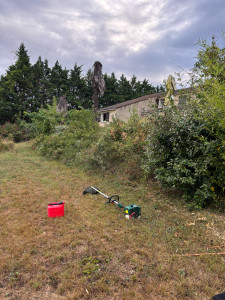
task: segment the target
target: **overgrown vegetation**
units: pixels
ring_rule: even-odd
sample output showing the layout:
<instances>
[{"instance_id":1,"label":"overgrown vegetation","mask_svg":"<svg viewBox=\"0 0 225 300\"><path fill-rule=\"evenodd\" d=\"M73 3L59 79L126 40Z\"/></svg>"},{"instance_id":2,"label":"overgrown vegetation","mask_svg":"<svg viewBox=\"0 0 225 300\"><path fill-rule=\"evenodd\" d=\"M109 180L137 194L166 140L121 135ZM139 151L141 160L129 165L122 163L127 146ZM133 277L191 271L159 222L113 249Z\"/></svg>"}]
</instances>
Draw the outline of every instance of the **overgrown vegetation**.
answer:
<instances>
[{"instance_id":1,"label":"overgrown vegetation","mask_svg":"<svg viewBox=\"0 0 225 300\"><path fill-rule=\"evenodd\" d=\"M181 110L175 107L169 107L164 109L163 113L156 112L149 117L150 127L150 132L148 136L148 144L146 148L146 160L144 166L147 174L154 173L158 181L165 186L170 187L177 188L183 191L185 199L188 201L190 207L201 208L213 202L218 204L219 196L224 193L225 171L225 163L223 155L223 141L217 134L221 127L217 126L211 127L211 125L202 115L198 106L189 103Z\"/></svg>"},{"instance_id":2,"label":"overgrown vegetation","mask_svg":"<svg viewBox=\"0 0 225 300\"><path fill-rule=\"evenodd\" d=\"M93 112L89 110L70 111L66 117L57 113L54 107L49 106L48 110L42 110L38 113L32 114L33 126L33 130L37 133L36 146L42 155L55 159L60 159L67 163L74 163L75 161L79 161L82 156L83 151L87 150L92 147L92 143L98 140L100 129L95 119Z\"/></svg>"},{"instance_id":3,"label":"overgrown vegetation","mask_svg":"<svg viewBox=\"0 0 225 300\"><path fill-rule=\"evenodd\" d=\"M224 185L225 179L224 156L224 141L221 137L222 132L219 125L213 127L209 121L202 117L202 111L196 103L189 103L181 110L175 107L165 108L163 112L156 111L149 116L148 120L140 120L135 112L127 123L115 119L107 128L100 129L91 112L86 110L70 112L64 121L64 125L59 125L61 121L56 122L57 117L49 118L49 111L40 111L42 119L40 133L36 140L36 144L42 155L55 159L60 159L67 163L80 164L85 168L109 174L116 174L131 180L139 180L144 177L155 175L157 180L164 186L176 188L183 191L184 198L188 201L188 205L193 208L202 208L212 203L217 206L223 206ZM44 113L48 126L45 126ZM54 127L56 131L52 133ZM35 123L38 127L39 122Z\"/></svg>"},{"instance_id":4,"label":"overgrown vegetation","mask_svg":"<svg viewBox=\"0 0 225 300\"><path fill-rule=\"evenodd\" d=\"M126 123L116 119L106 128L103 134L99 140L94 146L90 156L87 160L88 166L94 169L96 168L101 170L107 173L122 173L130 179L137 179L142 177L142 160L145 149L146 139L148 128L144 119L142 121L134 111L130 118Z\"/></svg>"},{"instance_id":5,"label":"overgrown vegetation","mask_svg":"<svg viewBox=\"0 0 225 300\"><path fill-rule=\"evenodd\" d=\"M148 120L140 120L134 111L127 123L115 119L109 126L103 129L99 128L94 115L90 110L70 110L66 116L56 112L56 99L53 104L34 112L24 114L32 123L26 123L18 119L17 124L7 123L1 127L0 136L9 138L15 141L19 141L29 137L36 137L36 147L42 155L55 159L59 159L68 164L79 164L83 167L105 173L120 174L130 180L137 180L154 176L162 185L181 190L190 207L197 208L202 208L211 204L219 206L224 206L225 172L225 71L224 65L225 55L225 48L218 48L214 37L211 44L201 41L197 61L191 75L192 92L181 110L172 104L164 108L163 112L156 110L149 115Z\"/></svg>"},{"instance_id":6,"label":"overgrown vegetation","mask_svg":"<svg viewBox=\"0 0 225 300\"><path fill-rule=\"evenodd\" d=\"M147 158L148 162L144 165L148 171L153 170L157 179L164 185L181 189L184 193L184 197L188 200L190 207L201 208L211 203L218 204L221 195L224 196L225 184L225 70L224 66L225 56L225 48L218 48L215 37L213 37L211 45L204 41L199 41L200 48L198 52L197 61L191 73L190 83L191 83L192 94L189 98L185 107L181 111L172 105L170 108L165 108L162 114L157 113L150 116L149 120L152 126L148 137ZM221 204L224 205L224 197Z\"/></svg>"},{"instance_id":7,"label":"overgrown vegetation","mask_svg":"<svg viewBox=\"0 0 225 300\"><path fill-rule=\"evenodd\" d=\"M115 119L108 127L100 130L90 111L80 111L69 112L68 117L63 119L60 115L55 112L55 107L35 113L34 123L39 135L37 139L38 147L42 154L52 158L61 159L65 162L79 162L84 167L110 174L120 174L130 180L138 180L144 177L143 170L146 178L153 175L162 185L181 190L190 208L202 208L211 204L224 207L225 171L225 123L224 118L225 112L224 108L225 96L224 92L225 78L223 62L224 52L218 48L213 40L212 45L200 44L206 49L199 52L199 62L193 70L192 78L193 90L185 105L181 109L172 104L164 108L163 112L156 110L149 115L148 120L140 120L135 111L127 123ZM62 130L56 133L57 123Z\"/></svg>"},{"instance_id":8,"label":"overgrown vegetation","mask_svg":"<svg viewBox=\"0 0 225 300\"><path fill-rule=\"evenodd\" d=\"M31 138L32 137L30 125L32 124L27 123L24 121L20 119L18 119L16 123L13 123L7 122L3 125L0 126L0 137L5 138L7 138L13 140L14 142L18 142L27 140Z\"/></svg>"}]
</instances>

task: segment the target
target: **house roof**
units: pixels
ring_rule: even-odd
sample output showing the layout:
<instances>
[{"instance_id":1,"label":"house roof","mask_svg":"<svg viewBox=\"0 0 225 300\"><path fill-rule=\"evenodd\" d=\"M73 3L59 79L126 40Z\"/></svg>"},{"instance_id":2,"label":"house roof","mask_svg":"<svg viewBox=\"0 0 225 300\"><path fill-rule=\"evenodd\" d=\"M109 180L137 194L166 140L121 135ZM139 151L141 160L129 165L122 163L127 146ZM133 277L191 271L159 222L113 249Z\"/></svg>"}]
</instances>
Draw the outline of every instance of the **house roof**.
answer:
<instances>
[{"instance_id":1,"label":"house roof","mask_svg":"<svg viewBox=\"0 0 225 300\"><path fill-rule=\"evenodd\" d=\"M165 95L165 92L160 92L162 93L158 93L146 95L135 99L129 100L124 102L118 103L114 105L102 108L99 109L98 112L111 111L116 109L119 108L126 106L143 101L150 99L150 98L161 97Z\"/></svg>"},{"instance_id":2,"label":"house roof","mask_svg":"<svg viewBox=\"0 0 225 300\"><path fill-rule=\"evenodd\" d=\"M126 106L143 101L153 98L160 98L165 97L166 92L162 92L158 93L152 94L147 95L134 99L119 103L118 103L114 105L102 108L99 109L98 112L112 111L122 107ZM189 88L183 88L175 91L175 95L181 92L190 91L192 90Z\"/></svg>"}]
</instances>

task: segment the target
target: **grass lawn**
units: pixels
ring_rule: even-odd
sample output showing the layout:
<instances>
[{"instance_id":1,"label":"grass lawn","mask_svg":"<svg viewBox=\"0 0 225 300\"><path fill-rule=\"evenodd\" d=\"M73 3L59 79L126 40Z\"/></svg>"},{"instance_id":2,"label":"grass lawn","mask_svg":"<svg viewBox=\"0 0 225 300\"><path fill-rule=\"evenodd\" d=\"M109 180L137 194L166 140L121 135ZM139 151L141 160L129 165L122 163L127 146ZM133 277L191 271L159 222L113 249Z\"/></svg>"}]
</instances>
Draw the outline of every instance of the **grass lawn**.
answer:
<instances>
[{"instance_id":1,"label":"grass lawn","mask_svg":"<svg viewBox=\"0 0 225 300\"><path fill-rule=\"evenodd\" d=\"M214 295L225 291L225 255L214 253L225 253L225 215L208 210L192 213L186 209L180 195L172 191L160 188L156 183L138 184L110 176L102 177L98 173L94 176L86 174L80 170L65 166L59 162L49 161L32 151L29 143L16 144L16 151L0 153L0 287L0 299L114 299L166 299L197 299L201 300L210 299ZM83 195L83 190L89 185L95 185L108 195L119 194L123 204L136 204L142 207L142 219L126 220L122 211L115 208L113 204L104 205L106 199L99 195ZM60 218L47 218L47 204L54 201L65 201L65 216ZM185 254L204 254L196 256Z\"/></svg>"}]
</instances>

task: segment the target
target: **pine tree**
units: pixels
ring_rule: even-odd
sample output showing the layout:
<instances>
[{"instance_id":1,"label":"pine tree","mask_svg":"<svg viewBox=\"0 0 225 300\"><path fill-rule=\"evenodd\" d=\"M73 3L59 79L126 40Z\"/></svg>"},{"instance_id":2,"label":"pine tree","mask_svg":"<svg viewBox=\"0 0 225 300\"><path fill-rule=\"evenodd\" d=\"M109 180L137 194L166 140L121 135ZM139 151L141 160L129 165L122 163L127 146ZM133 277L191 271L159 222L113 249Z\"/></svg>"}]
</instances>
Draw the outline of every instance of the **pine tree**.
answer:
<instances>
[{"instance_id":1,"label":"pine tree","mask_svg":"<svg viewBox=\"0 0 225 300\"><path fill-rule=\"evenodd\" d=\"M69 91L67 99L70 108L76 109L81 107L85 107L86 105L86 84L85 80L82 76L82 66L78 66L75 62L74 69L70 70L68 83L69 85Z\"/></svg>"},{"instance_id":2,"label":"pine tree","mask_svg":"<svg viewBox=\"0 0 225 300\"><path fill-rule=\"evenodd\" d=\"M131 88L132 92L132 98L137 98L139 95L138 90L138 86L141 84L139 83L141 82L137 81L137 77L134 75L133 75L130 81Z\"/></svg>"},{"instance_id":3,"label":"pine tree","mask_svg":"<svg viewBox=\"0 0 225 300\"><path fill-rule=\"evenodd\" d=\"M105 85L106 87L104 95L100 99L100 107L104 107L113 105L117 103L118 101L118 82L113 72L110 76L105 73L104 76Z\"/></svg>"},{"instance_id":4,"label":"pine tree","mask_svg":"<svg viewBox=\"0 0 225 300\"><path fill-rule=\"evenodd\" d=\"M51 89L50 76L51 70L48 64L48 60L46 59L45 58L44 65L42 82L43 88L43 107L47 107L48 104L51 105L53 104L53 95L51 93Z\"/></svg>"},{"instance_id":5,"label":"pine tree","mask_svg":"<svg viewBox=\"0 0 225 300\"><path fill-rule=\"evenodd\" d=\"M150 84L149 83L147 79L144 79L140 85L139 96L143 96L149 94L153 94L157 92L157 89Z\"/></svg>"},{"instance_id":6,"label":"pine tree","mask_svg":"<svg viewBox=\"0 0 225 300\"><path fill-rule=\"evenodd\" d=\"M14 122L19 115L23 117L24 111L32 111L32 84L30 80L31 74L31 68L30 59L25 48L25 46L22 42L19 48L15 53L16 55L16 61L14 65L10 66L7 71L6 75L1 77L0 100L0 122L3 123L7 121Z\"/></svg>"},{"instance_id":7,"label":"pine tree","mask_svg":"<svg viewBox=\"0 0 225 300\"><path fill-rule=\"evenodd\" d=\"M129 100L133 98L132 96L133 96L132 92L132 88L129 81L124 75L123 73L118 82L118 103Z\"/></svg>"},{"instance_id":8,"label":"pine tree","mask_svg":"<svg viewBox=\"0 0 225 300\"><path fill-rule=\"evenodd\" d=\"M42 107L45 107L44 91L43 79L44 77L44 64L40 56L37 61L32 67L32 89L33 105L33 110L36 111Z\"/></svg>"},{"instance_id":9,"label":"pine tree","mask_svg":"<svg viewBox=\"0 0 225 300\"><path fill-rule=\"evenodd\" d=\"M50 81L51 87L50 85L51 93L52 97L55 96L58 98L63 95L66 95L68 91L69 86L68 85L68 70L64 69L62 69L62 67L57 60L55 64L52 68L50 72Z\"/></svg>"},{"instance_id":10,"label":"pine tree","mask_svg":"<svg viewBox=\"0 0 225 300\"><path fill-rule=\"evenodd\" d=\"M83 107L86 108L90 108L88 109L92 108L93 104L91 99L93 91L92 85L92 81L93 75L92 69L88 69L88 70L85 77L84 76L85 86L85 102L83 103Z\"/></svg>"}]
</instances>

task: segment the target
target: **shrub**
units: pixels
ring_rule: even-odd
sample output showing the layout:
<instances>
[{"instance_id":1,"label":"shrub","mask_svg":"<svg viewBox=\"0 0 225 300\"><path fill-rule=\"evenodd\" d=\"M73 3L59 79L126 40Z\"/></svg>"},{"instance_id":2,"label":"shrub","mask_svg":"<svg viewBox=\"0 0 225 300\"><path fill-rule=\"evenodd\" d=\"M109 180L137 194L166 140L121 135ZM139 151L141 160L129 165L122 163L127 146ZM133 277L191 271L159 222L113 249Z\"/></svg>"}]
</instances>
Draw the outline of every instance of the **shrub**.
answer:
<instances>
[{"instance_id":1,"label":"shrub","mask_svg":"<svg viewBox=\"0 0 225 300\"><path fill-rule=\"evenodd\" d=\"M202 117L201 112L197 106L190 105L181 110L175 107L165 108L164 113L155 112L149 118L149 124L150 131L148 137L146 152L146 160L144 166L146 174L154 173L156 177L162 185L181 189L184 193L185 199L189 201L189 205L196 208L201 208L218 199L218 195L224 192L225 180L225 172L224 147L223 142L217 134L221 129L219 126L212 128L210 123Z\"/></svg>"},{"instance_id":2,"label":"shrub","mask_svg":"<svg viewBox=\"0 0 225 300\"><path fill-rule=\"evenodd\" d=\"M2 136L4 138L8 138L14 141L14 142L18 142L21 141L26 140L26 129L21 126L18 125L20 124L7 122L5 124L0 126L0 136Z\"/></svg>"},{"instance_id":3,"label":"shrub","mask_svg":"<svg viewBox=\"0 0 225 300\"><path fill-rule=\"evenodd\" d=\"M82 110L80 111L70 111L65 121L63 130L58 130L54 133L45 135L42 133L37 139L36 146L40 151L42 155L45 155L54 159L61 159L65 162L73 162L77 160L79 155L81 155L83 151L91 147L93 143L95 143L98 138L99 128L98 124L95 120L94 115L91 111L87 110Z\"/></svg>"},{"instance_id":4,"label":"shrub","mask_svg":"<svg viewBox=\"0 0 225 300\"><path fill-rule=\"evenodd\" d=\"M52 106L48 105L47 109L41 109L37 112L35 112L27 114L28 118L31 119L31 123L30 128L32 136L35 137L41 135L49 135L53 133L54 133L56 126L64 123L64 119L65 119L64 115L61 114L56 112L56 101L54 100Z\"/></svg>"},{"instance_id":5,"label":"shrub","mask_svg":"<svg viewBox=\"0 0 225 300\"><path fill-rule=\"evenodd\" d=\"M89 160L89 164L91 168L98 168L104 171L114 172L117 170L124 173L127 173L130 179L134 179L140 177L142 171L141 166L142 158L144 154L144 150L146 139L147 129L144 120L140 120L136 113L133 113L127 123L121 121L116 119L106 128L104 133L98 142L93 150L92 155Z\"/></svg>"}]
</instances>

